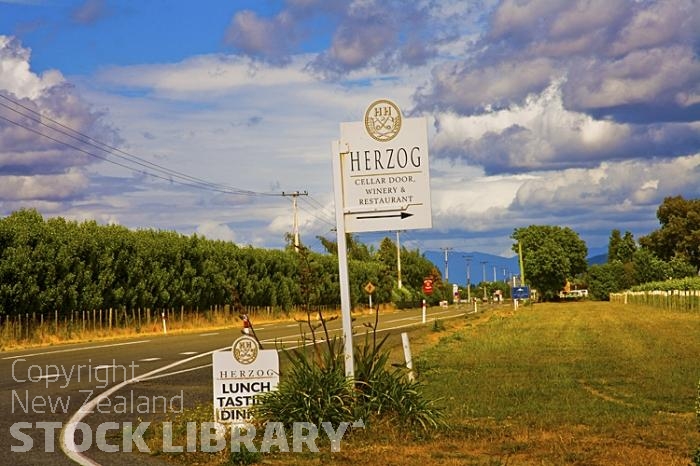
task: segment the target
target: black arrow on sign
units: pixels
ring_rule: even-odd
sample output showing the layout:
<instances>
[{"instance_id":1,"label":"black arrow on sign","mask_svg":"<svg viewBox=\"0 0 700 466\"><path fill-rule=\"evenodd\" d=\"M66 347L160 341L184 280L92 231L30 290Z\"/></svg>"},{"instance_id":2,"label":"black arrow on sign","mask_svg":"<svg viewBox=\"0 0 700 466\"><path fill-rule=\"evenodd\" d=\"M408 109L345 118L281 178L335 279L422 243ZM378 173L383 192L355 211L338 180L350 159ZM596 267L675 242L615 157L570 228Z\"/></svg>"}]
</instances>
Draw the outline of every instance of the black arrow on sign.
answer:
<instances>
[{"instance_id":1,"label":"black arrow on sign","mask_svg":"<svg viewBox=\"0 0 700 466\"><path fill-rule=\"evenodd\" d=\"M380 215L374 216L358 216L357 219L373 219L386 218L399 217L403 219L414 215L413 214L404 212L402 212L399 214Z\"/></svg>"}]
</instances>

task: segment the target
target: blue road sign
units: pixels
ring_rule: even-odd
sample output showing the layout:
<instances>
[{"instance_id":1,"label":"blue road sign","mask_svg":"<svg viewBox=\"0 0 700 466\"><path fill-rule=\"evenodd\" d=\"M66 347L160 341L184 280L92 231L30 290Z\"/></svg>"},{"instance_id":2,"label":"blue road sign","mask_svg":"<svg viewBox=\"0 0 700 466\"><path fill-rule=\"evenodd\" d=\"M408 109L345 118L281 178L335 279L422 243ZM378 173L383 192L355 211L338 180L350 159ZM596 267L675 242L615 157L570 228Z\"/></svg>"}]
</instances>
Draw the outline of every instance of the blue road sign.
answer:
<instances>
[{"instance_id":1,"label":"blue road sign","mask_svg":"<svg viewBox=\"0 0 700 466\"><path fill-rule=\"evenodd\" d=\"M514 299L529 299L530 297L530 290L529 286L520 286L518 287L512 287L511 290L511 297Z\"/></svg>"}]
</instances>

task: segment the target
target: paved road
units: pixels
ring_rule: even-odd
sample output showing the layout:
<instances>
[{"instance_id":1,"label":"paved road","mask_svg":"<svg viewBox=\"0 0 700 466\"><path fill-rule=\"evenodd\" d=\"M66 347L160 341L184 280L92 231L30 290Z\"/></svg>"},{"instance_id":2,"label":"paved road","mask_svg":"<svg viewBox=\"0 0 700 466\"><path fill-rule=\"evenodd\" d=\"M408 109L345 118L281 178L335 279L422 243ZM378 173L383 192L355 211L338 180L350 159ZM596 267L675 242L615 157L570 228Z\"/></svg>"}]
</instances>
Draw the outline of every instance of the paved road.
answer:
<instances>
[{"instance_id":1,"label":"paved road","mask_svg":"<svg viewBox=\"0 0 700 466\"><path fill-rule=\"evenodd\" d=\"M74 463L111 465L134 464L135 456L123 452L123 445L117 445L119 452L111 453L96 448L97 427L104 422L116 422L116 427L123 430L129 421L135 431L142 420L154 422L184 408L189 408L212 399L211 352L228 348L241 333L238 324L233 328L201 333L151 336L114 341L61 346L0 353L0 414L0 427L6 435L0 436L0 446L5 453L0 464L25 465L69 465ZM300 345L300 324L288 322L278 322L256 326L256 332L266 349L278 346L292 347ZM421 310L410 310L381 314L379 331L399 333L409 327L422 324ZM446 319L465 314L462 307L428 309L428 326L436 318ZM61 435L79 447L91 446L84 452L70 459L62 449ZM374 316L359 316L353 323L354 333L361 336L366 330L363 324L374 320ZM72 435L64 427L77 420L91 426ZM165 461L146 455L138 455L139 464L163 465ZM340 319L329 323L332 335L341 336ZM118 432L107 430L105 436L108 445L116 444Z\"/></svg>"}]
</instances>

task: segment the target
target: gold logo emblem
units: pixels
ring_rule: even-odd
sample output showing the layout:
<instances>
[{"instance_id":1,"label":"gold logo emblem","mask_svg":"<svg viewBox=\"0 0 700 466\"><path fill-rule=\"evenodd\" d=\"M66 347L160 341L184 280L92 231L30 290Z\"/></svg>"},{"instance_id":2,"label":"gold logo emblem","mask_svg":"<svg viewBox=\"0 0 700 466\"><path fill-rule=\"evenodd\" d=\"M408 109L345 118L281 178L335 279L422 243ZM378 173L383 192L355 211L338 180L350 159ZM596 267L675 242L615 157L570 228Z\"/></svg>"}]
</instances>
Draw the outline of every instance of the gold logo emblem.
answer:
<instances>
[{"instance_id":1,"label":"gold logo emblem","mask_svg":"<svg viewBox=\"0 0 700 466\"><path fill-rule=\"evenodd\" d=\"M382 142L386 142L395 138L398 134L400 130L402 121L401 113L397 105L386 99L382 99L374 102L369 106L365 114L365 126L368 133L373 139Z\"/></svg>"},{"instance_id":2,"label":"gold logo emblem","mask_svg":"<svg viewBox=\"0 0 700 466\"><path fill-rule=\"evenodd\" d=\"M240 363L245 365L250 364L257 358L259 349L257 341L253 337L242 336L233 343L232 349L233 357Z\"/></svg>"}]
</instances>

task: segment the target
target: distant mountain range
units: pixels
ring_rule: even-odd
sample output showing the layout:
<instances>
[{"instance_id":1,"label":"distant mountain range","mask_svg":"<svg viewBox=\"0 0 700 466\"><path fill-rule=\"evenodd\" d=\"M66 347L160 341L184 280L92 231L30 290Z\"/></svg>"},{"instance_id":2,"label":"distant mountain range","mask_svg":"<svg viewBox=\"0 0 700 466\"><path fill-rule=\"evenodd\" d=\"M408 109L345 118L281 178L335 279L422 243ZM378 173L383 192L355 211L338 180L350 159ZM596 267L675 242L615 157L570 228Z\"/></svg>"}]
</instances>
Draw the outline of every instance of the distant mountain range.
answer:
<instances>
[{"instance_id":1,"label":"distant mountain range","mask_svg":"<svg viewBox=\"0 0 700 466\"><path fill-rule=\"evenodd\" d=\"M608 262L608 258L607 253L605 253L594 256L588 258L588 265L596 265L605 264Z\"/></svg>"},{"instance_id":2,"label":"distant mountain range","mask_svg":"<svg viewBox=\"0 0 700 466\"><path fill-rule=\"evenodd\" d=\"M520 276L518 256L505 257L479 252L465 252L449 250L447 254L448 281L465 287L467 279L467 262L470 261L470 276L472 284L488 281L498 281L511 280L511 276ZM444 278L446 277L445 268L445 251L431 251L424 252L426 258L434 263ZM607 253L588 257L588 264L593 265L607 263Z\"/></svg>"},{"instance_id":3,"label":"distant mountain range","mask_svg":"<svg viewBox=\"0 0 700 466\"><path fill-rule=\"evenodd\" d=\"M470 280L473 285L484 281L495 281L503 281L520 273L517 255L509 258L480 252L465 252L450 250L447 255L447 263L448 273L446 277L445 268L445 252L441 251L425 251L425 257L434 263L444 278L448 278L450 283L454 283L465 286L467 279L467 262L470 262Z\"/></svg>"}]
</instances>

